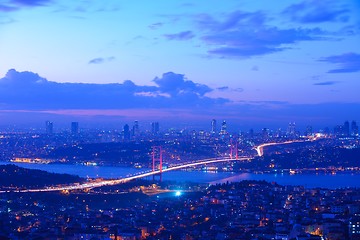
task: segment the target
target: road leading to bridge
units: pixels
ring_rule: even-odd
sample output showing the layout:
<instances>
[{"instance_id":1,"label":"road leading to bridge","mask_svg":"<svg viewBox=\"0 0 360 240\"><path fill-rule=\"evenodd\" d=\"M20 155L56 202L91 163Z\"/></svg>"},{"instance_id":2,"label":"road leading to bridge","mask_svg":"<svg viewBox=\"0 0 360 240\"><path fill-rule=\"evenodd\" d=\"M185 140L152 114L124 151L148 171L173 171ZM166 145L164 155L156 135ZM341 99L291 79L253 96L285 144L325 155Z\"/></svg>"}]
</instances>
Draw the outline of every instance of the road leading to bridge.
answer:
<instances>
[{"instance_id":1,"label":"road leading to bridge","mask_svg":"<svg viewBox=\"0 0 360 240\"><path fill-rule=\"evenodd\" d=\"M294 140L282 142L277 142L267 143L261 144L254 148L257 152L258 156L263 156L264 152L264 147L277 145L281 145L295 143L299 143L303 142L314 141L324 138L324 135L319 133L318 133L313 136L310 136L303 140Z\"/></svg>"},{"instance_id":2,"label":"road leading to bridge","mask_svg":"<svg viewBox=\"0 0 360 240\"><path fill-rule=\"evenodd\" d=\"M289 141L277 143L277 142L270 143L266 143L259 145L256 147L255 146L255 150L257 151L258 156L263 156L264 152L264 147L277 145L281 145L295 143L308 141L306 140L297 140L295 141Z\"/></svg>"}]
</instances>

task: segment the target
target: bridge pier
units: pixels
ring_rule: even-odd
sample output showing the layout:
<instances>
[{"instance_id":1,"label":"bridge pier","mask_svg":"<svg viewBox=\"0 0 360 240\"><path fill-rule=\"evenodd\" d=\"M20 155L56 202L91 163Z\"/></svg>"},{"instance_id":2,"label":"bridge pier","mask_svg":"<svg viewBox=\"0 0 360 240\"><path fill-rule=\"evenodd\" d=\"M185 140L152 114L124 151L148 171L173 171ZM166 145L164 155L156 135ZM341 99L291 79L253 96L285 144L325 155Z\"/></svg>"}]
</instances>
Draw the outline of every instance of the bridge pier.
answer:
<instances>
[{"instance_id":1,"label":"bridge pier","mask_svg":"<svg viewBox=\"0 0 360 240\"><path fill-rule=\"evenodd\" d=\"M159 163L159 167L158 170L161 172L158 174L160 178L160 183L162 180L162 175L163 157L162 155L163 151L161 146L153 146L152 149L152 170L154 173L157 169L157 164L155 163ZM155 180L155 176L156 174L153 175L153 180Z\"/></svg>"},{"instance_id":2,"label":"bridge pier","mask_svg":"<svg viewBox=\"0 0 360 240\"><path fill-rule=\"evenodd\" d=\"M231 140L230 145L230 159L233 159L234 156L237 161L239 159L238 152L238 145L237 140L234 144Z\"/></svg>"}]
</instances>

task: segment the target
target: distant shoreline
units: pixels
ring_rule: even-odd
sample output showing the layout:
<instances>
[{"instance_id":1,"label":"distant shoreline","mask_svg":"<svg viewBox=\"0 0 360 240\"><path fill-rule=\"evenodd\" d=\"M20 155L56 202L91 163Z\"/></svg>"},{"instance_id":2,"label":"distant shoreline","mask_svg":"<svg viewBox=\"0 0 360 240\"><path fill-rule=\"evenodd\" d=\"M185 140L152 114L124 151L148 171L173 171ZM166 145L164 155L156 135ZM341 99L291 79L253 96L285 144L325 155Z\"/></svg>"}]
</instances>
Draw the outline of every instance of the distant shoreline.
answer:
<instances>
[{"instance_id":1,"label":"distant shoreline","mask_svg":"<svg viewBox=\"0 0 360 240\"><path fill-rule=\"evenodd\" d=\"M198 171L180 170L163 173L163 180L166 181L191 182L204 183L223 183L230 180L234 182L245 180L264 180L268 182L276 182L283 185L290 185L303 186L307 188L312 188L321 187L334 189L335 188L339 188L356 187L360 186L360 173L356 171L348 172L338 172L335 174L328 172L321 172L305 171L294 174L290 174L287 172L261 172L257 171L253 172L241 172L237 173L231 172L220 172L208 171L210 172ZM20 163L0 162L0 165L5 164L14 164L21 167L33 169L37 169L57 173L65 173L74 175L78 175L81 177L114 179L125 177L130 174L138 173L143 171L150 170L145 168L139 169L132 167L96 166L73 165L65 164L36 164Z\"/></svg>"}]
</instances>

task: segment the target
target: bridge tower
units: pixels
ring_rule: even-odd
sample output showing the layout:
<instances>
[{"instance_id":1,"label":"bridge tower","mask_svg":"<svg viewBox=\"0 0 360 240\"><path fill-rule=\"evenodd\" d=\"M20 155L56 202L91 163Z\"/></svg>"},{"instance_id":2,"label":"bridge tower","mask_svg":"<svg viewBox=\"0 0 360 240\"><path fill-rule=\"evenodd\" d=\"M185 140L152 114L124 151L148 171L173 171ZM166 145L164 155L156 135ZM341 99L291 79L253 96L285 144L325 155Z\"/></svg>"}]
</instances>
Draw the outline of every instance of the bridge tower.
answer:
<instances>
[{"instance_id":1,"label":"bridge tower","mask_svg":"<svg viewBox=\"0 0 360 240\"><path fill-rule=\"evenodd\" d=\"M159 175L160 177L160 181L162 181L162 173L163 157L162 155L163 151L161 146L153 146L152 149L152 170L153 172L157 170L157 162L158 163L159 163L158 167L159 166L158 170L160 171ZM153 180L155 179L155 175L153 175Z\"/></svg>"},{"instance_id":2,"label":"bridge tower","mask_svg":"<svg viewBox=\"0 0 360 240\"><path fill-rule=\"evenodd\" d=\"M239 159L238 152L238 143L236 139L235 143L232 141L230 141L230 159L233 159L235 156L236 161L237 160Z\"/></svg>"}]
</instances>

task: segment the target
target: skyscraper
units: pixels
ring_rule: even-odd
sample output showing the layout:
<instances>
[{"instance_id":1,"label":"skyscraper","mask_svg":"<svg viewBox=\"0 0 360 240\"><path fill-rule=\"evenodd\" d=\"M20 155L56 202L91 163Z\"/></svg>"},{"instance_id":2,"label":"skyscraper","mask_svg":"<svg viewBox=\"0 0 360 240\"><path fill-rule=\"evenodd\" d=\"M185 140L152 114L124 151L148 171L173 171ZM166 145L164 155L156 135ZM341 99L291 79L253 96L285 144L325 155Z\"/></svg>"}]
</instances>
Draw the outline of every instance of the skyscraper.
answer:
<instances>
[{"instance_id":1,"label":"skyscraper","mask_svg":"<svg viewBox=\"0 0 360 240\"><path fill-rule=\"evenodd\" d=\"M337 136L342 136L344 133L344 126L342 125L338 125L334 127L334 134Z\"/></svg>"},{"instance_id":2,"label":"skyscraper","mask_svg":"<svg viewBox=\"0 0 360 240\"><path fill-rule=\"evenodd\" d=\"M267 128L263 128L262 131L262 138L264 139L268 139L269 137L269 129Z\"/></svg>"},{"instance_id":3,"label":"skyscraper","mask_svg":"<svg viewBox=\"0 0 360 240\"><path fill-rule=\"evenodd\" d=\"M129 141L130 139L130 129L128 124L125 124L123 128L123 133L124 139L125 141Z\"/></svg>"},{"instance_id":4,"label":"skyscraper","mask_svg":"<svg viewBox=\"0 0 360 240\"><path fill-rule=\"evenodd\" d=\"M133 136L137 137L138 135L139 137L139 125L138 120L136 120L134 121L133 132Z\"/></svg>"},{"instance_id":5,"label":"skyscraper","mask_svg":"<svg viewBox=\"0 0 360 240\"><path fill-rule=\"evenodd\" d=\"M296 126L295 122L290 122L288 126L287 133L288 136L295 136L296 132Z\"/></svg>"},{"instance_id":6,"label":"skyscraper","mask_svg":"<svg viewBox=\"0 0 360 240\"><path fill-rule=\"evenodd\" d=\"M53 134L53 122L47 121L45 122L46 128L46 133L49 134Z\"/></svg>"},{"instance_id":7,"label":"skyscraper","mask_svg":"<svg viewBox=\"0 0 360 240\"><path fill-rule=\"evenodd\" d=\"M72 122L71 125L71 134L76 135L79 133L79 123L77 122Z\"/></svg>"},{"instance_id":8,"label":"skyscraper","mask_svg":"<svg viewBox=\"0 0 360 240\"><path fill-rule=\"evenodd\" d=\"M254 137L254 131L255 130L251 129L249 131L249 137L252 138Z\"/></svg>"},{"instance_id":9,"label":"skyscraper","mask_svg":"<svg viewBox=\"0 0 360 240\"><path fill-rule=\"evenodd\" d=\"M227 132L227 124L225 120L222 122L220 134L223 135L225 135Z\"/></svg>"},{"instance_id":10,"label":"skyscraper","mask_svg":"<svg viewBox=\"0 0 360 240\"><path fill-rule=\"evenodd\" d=\"M349 121L345 121L344 123L343 130L343 135L345 136L349 136L350 134L350 126Z\"/></svg>"},{"instance_id":11,"label":"skyscraper","mask_svg":"<svg viewBox=\"0 0 360 240\"><path fill-rule=\"evenodd\" d=\"M356 122L357 121L352 121L351 126L351 135L355 136L358 135L359 131L358 126Z\"/></svg>"},{"instance_id":12,"label":"skyscraper","mask_svg":"<svg viewBox=\"0 0 360 240\"><path fill-rule=\"evenodd\" d=\"M156 135L157 133L158 135L159 129L159 122L152 122L151 125L151 130L152 134Z\"/></svg>"},{"instance_id":13,"label":"skyscraper","mask_svg":"<svg viewBox=\"0 0 360 240\"><path fill-rule=\"evenodd\" d=\"M215 134L217 130L216 127L216 120L214 119L212 119L211 124L211 133L214 134Z\"/></svg>"},{"instance_id":14,"label":"skyscraper","mask_svg":"<svg viewBox=\"0 0 360 240\"><path fill-rule=\"evenodd\" d=\"M308 125L306 128L305 136L306 135L307 136L311 136L313 132L312 126Z\"/></svg>"}]
</instances>

